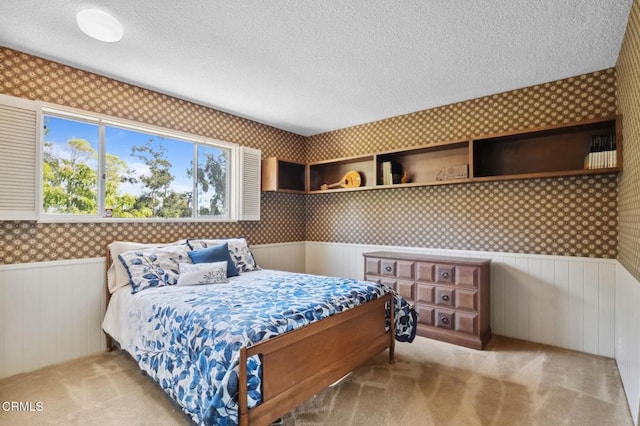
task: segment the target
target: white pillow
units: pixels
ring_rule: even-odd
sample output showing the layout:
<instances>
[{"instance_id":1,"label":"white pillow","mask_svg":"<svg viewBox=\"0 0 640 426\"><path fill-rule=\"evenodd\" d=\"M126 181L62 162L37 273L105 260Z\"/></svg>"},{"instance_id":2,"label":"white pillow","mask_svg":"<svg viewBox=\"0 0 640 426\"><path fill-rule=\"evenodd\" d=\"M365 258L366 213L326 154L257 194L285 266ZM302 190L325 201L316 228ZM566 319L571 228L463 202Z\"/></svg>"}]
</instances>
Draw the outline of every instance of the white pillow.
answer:
<instances>
[{"instance_id":1,"label":"white pillow","mask_svg":"<svg viewBox=\"0 0 640 426\"><path fill-rule=\"evenodd\" d=\"M149 244L134 242L115 241L108 245L111 258L111 264L107 272L107 282L109 291L112 293L120 288L130 284L130 277L125 267L119 259L118 256L123 253L129 251L158 246L158 244Z\"/></svg>"},{"instance_id":2,"label":"white pillow","mask_svg":"<svg viewBox=\"0 0 640 426\"><path fill-rule=\"evenodd\" d=\"M189 263L180 263L179 267L180 273L177 284L179 286L196 285L213 284L228 283L227 274L227 261L220 261L222 262L202 263L195 264Z\"/></svg>"},{"instance_id":3,"label":"white pillow","mask_svg":"<svg viewBox=\"0 0 640 426\"><path fill-rule=\"evenodd\" d=\"M179 245L186 244L186 240L181 240L175 242L166 244L150 243L129 242L125 241L115 241L108 245L111 258L111 264L107 272L107 283L110 293L114 293L118 289L130 284L130 277L125 267L119 259L119 255L128 251L136 250L153 247L160 247L170 245Z\"/></svg>"}]
</instances>

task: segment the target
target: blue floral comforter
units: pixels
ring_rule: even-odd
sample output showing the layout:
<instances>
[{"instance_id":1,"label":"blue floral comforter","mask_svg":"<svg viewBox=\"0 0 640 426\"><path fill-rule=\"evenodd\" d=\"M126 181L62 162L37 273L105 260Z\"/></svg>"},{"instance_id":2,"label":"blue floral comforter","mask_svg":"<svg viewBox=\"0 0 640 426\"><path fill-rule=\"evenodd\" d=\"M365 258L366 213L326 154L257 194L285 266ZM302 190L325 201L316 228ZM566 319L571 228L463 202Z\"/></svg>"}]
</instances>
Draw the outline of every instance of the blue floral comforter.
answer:
<instances>
[{"instance_id":1,"label":"blue floral comforter","mask_svg":"<svg viewBox=\"0 0 640 426\"><path fill-rule=\"evenodd\" d=\"M239 349L287 332L377 298L392 291L386 287L370 282L268 270L247 273L231 279L229 284L186 287L163 287L142 291L132 296L129 304L128 327L132 328L130 342L123 346L138 362L141 368L161 386L197 424L238 424L237 406ZM396 340L412 341L415 334L416 313L401 296L395 295L396 315ZM261 376L259 358L253 357L248 362L249 392L249 408L261 402L260 387Z\"/></svg>"}]
</instances>

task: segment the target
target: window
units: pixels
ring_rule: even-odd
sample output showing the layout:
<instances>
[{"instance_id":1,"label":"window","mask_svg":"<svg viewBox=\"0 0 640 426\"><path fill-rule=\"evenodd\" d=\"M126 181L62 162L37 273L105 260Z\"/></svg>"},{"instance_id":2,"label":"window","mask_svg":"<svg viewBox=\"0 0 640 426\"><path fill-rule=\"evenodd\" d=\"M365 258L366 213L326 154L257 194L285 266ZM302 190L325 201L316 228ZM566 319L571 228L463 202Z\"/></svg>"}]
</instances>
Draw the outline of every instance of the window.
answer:
<instances>
[{"instance_id":1,"label":"window","mask_svg":"<svg viewBox=\"0 0 640 426\"><path fill-rule=\"evenodd\" d=\"M49 116L45 118L43 153L43 206L45 214L96 215L98 210L98 159L99 127L95 124Z\"/></svg>"},{"instance_id":2,"label":"window","mask_svg":"<svg viewBox=\"0 0 640 426\"><path fill-rule=\"evenodd\" d=\"M45 108L43 109L42 206L43 217L52 219L71 216L77 218L162 219L235 219L235 211L232 207L235 199L232 189L234 165L237 149L236 145L148 127Z\"/></svg>"}]
</instances>

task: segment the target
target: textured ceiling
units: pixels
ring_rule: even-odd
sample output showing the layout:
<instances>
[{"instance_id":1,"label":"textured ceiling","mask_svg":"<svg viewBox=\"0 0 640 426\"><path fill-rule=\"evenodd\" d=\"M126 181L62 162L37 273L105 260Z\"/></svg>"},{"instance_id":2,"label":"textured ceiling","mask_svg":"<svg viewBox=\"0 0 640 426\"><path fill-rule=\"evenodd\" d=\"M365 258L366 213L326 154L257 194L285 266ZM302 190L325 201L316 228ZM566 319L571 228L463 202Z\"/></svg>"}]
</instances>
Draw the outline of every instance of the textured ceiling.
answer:
<instances>
[{"instance_id":1,"label":"textured ceiling","mask_svg":"<svg viewBox=\"0 0 640 426\"><path fill-rule=\"evenodd\" d=\"M29 53L191 101L307 136L451 103L612 67L618 56L632 0L465 0L437 1L383 0L296 1L54 0L0 0L0 45ZM117 43L103 43L86 37L76 26L75 13L85 8L97 8L111 13L124 25L124 39Z\"/></svg>"}]
</instances>

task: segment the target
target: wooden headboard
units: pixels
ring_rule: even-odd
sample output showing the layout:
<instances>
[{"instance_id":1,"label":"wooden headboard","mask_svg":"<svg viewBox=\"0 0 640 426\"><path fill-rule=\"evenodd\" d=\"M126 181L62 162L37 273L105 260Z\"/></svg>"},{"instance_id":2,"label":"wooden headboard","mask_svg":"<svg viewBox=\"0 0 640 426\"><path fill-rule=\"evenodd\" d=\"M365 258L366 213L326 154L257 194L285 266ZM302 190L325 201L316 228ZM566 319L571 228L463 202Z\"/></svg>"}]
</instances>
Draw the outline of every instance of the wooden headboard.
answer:
<instances>
[{"instance_id":1,"label":"wooden headboard","mask_svg":"<svg viewBox=\"0 0 640 426\"><path fill-rule=\"evenodd\" d=\"M107 245L106 252L106 257L105 280L105 299L106 301L105 308L108 307L110 300L111 296L111 292L109 291L108 280L108 271L111 266L112 262L111 254L109 249ZM106 340L106 344L107 352L113 351L113 341L111 337L105 331Z\"/></svg>"}]
</instances>

